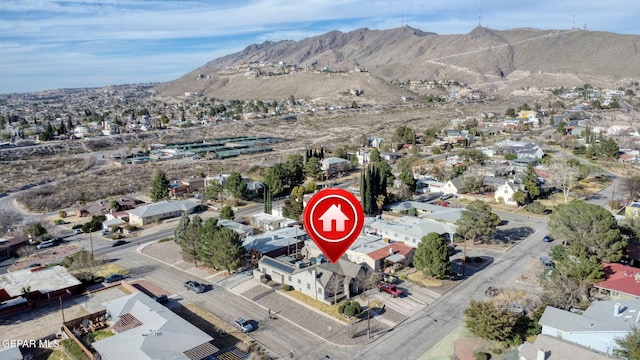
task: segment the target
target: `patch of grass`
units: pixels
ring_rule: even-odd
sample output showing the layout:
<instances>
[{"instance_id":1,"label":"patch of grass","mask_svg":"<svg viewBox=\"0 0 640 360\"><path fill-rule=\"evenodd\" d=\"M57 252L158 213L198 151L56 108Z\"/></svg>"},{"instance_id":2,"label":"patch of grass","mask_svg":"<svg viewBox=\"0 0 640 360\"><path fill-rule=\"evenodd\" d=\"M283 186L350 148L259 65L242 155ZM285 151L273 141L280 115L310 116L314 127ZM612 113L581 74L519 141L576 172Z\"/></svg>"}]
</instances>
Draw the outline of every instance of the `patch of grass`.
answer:
<instances>
[{"instance_id":1,"label":"patch of grass","mask_svg":"<svg viewBox=\"0 0 640 360\"><path fill-rule=\"evenodd\" d=\"M174 239L173 237L167 237L169 238L164 238L159 240L158 242L161 243L171 241L175 240Z\"/></svg>"},{"instance_id":2,"label":"patch of grass","mask_svg":"<svg viewBox=\"0 0 640 360\"><path fill-rule=\"evenodd\" d=\"M63 351L59 350L54 350L52 351L47 351L34 359L36 360L71 360Z\"/></svg>"},{"instance_id":3,"label":"patch of grass","mask_svg":"<svg viewBox=\"0 0 640 360\"><path fill-rule=\"evenodd\" d=\"M440 287L444 285L444 281L442 280L433 278L425 276L422 272L418 271L407 275L409 281L416 283L422 286L429 287Z\"/></svg>"},{"instance_id":4,"label":"patch of grass","mask_svg":"<svg viewBox=\"0 0 640 360\"><path fill-rule=\"evenodd\" d=\"M315 300L295 290L287 291L279 290L280 293L286 296L289 296L324 313L329 315L335 318L345 322L354 322L356 319L345 320L344 318L338 311L339 304L337 305L329 305L325 303Z\"/></svg>"},{"instance_id":5,"label":"patch of grass","mask_svg":"<svg viewBox=\"0 0 640 360\"><path fill-rule=\"evenodd\" d=\"M112 274L116 274L127 275L129 274L129 271L123 267L120 266L112 263L108 263L103 265L96 271L96 275L99 276L106 277Z\"/></svg>"},{"instance_id":6,"label":"patch of grass","mask_svg":"<svg viewBox=\"0 0 640 360\"><path fill-rule=\"evenodd\" d=\"M114 335L111 331L107 330L97 330L99 331L95 331L89 334L89 337L94 341L98 341L109 337Z\"/></svg>"}]
</instances>

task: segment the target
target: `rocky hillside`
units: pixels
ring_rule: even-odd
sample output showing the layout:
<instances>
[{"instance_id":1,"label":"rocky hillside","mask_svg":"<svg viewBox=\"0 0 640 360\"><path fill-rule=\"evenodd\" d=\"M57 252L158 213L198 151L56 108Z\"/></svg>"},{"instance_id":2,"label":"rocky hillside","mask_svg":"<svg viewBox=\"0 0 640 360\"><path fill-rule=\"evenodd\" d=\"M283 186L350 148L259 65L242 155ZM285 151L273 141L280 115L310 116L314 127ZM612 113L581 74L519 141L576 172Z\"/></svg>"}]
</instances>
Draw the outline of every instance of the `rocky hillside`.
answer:
<instances>
[{"instance_id":1,"label":"rocky hillside","mask_svg":"<svg viewBox=\"0 0 640 360\"><path fill-rule=\"evenodd\" d=\"M498 90L505 87L579 85L588 83L594 86L610 86L640 79L640 36L578 30L543 30L529 29L495 30L478 26L467 34L451 35L440 35L406 27L387 30L370 30L365 28L346 33L335 31L298 41L281 41L250 45L242 51L216 59L174 81L163 84L157 88L161 93L174 96L189 91L224 98L250 98L263 97L266 92L273 92L274 98L290 96L290 86L283 76L275 81L238 82L247 78L241 74L232 75L224 71L252 61L281 62L319 69L326 67L336 71L351 71L357 66L369 72L370 78L362 81L371 82L377 77L386 81L397 80L455 79L483 88ZM360 86L354 78L337 84L329 85L327 77L317 76L301 79L288 80L298 84L293 91L300 97L323 96L323 89L333 94L340 89Z\"/></svg>"}]
</instances>

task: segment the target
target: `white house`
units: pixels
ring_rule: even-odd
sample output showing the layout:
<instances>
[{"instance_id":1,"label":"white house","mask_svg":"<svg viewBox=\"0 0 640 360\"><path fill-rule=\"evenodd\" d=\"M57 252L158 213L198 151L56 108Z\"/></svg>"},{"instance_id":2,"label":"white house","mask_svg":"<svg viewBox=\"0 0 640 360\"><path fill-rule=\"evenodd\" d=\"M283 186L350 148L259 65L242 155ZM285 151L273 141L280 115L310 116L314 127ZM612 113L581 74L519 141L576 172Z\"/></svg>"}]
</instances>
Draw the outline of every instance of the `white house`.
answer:
<instances>
[{"instance_id":1,"label":"white house","mask_svg":"<svg viewBox=\"0 0 640 360\"><path fill-rule=\"evenodd\" d=\"M352 165L348 160L342 158L334 157L329 157L331 158L326 158L321 161L321 167L322 171L324 171L327 176L332 176L340 172L350 170Z\"/></svg>"},{"instance_id":2,"label":"white house","mask_svg":"<svg viewBox=\"0 0 640 360\"><path fill-rule=\"evenodd\" d=\"M513 198L513 196L516 192L521 190L521 185L515 183L511 181L506 181L505 183L497 188L494 194L495 200L500 203L502 203L513 206L517 206L519 204Z\"/></svg>"},{"instance_id":3,"label":"white house","mask_svg":"<svg viewBox=\"0 0 640 360\"><path fill-rule=\"evenodd\" d=\"M447 194L461 194L465 192L464 189L464 184L459 176L446 182L442 188L442 193Z\"/></svg>"},{"instance_id":4,"label":"white house","mask_svg":"<svg viewBox=\"0 0 640 360\"><path fill-rule=\"evenodd\" d=\"M640 299L631 300L605 301L595 301L581 314L562 310L548 305L538 323L542 326L541 334L551 336L607 354L612 355L618 347L615 339L623 337L630 331L633 326L640 327Z\"/></svg>"}]
</instances>

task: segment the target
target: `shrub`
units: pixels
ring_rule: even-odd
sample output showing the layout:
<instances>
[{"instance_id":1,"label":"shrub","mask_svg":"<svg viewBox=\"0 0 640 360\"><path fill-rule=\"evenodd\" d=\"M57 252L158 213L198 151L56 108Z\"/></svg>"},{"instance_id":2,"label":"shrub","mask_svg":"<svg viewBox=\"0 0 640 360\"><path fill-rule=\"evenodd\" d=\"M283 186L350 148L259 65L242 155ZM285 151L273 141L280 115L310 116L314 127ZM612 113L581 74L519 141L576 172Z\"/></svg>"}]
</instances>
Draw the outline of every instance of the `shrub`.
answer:
<instances>
[{"instance_id":1,"label":"shrub","mask_svg":"<svg viewBox=\"0 0 640 360\"><path fill-rule=\"evenodd\" d=\"M62 219L58 219L54 221L54 225L63 225L67 223Z\"/></svg>"},{"instance_id":2,"label":"shrub","mask_svg":"<svg viewBox=\"0 0 640 360\"><path fill-rule=\"evenodd\" d=\"M72 359L77 360L89 360L89 358L82 349L74 340L70 339L65 339L61 341L61 342L65 351Z\"/></svg>"},{"instance_id":3,"label":"shrub","mask_svg":"<svg viewBox=\"0 0 640 360\"><path fill-rule=\"evenodd\" d=\"M357 314L356 309L355 307L351 306L346 306L344 312L346 316L352 317L356 315Z\"/></svg>"},{"instance_id":4,"label":"shrub","mask_svg":"<svg viewBox=\"0 0 640 360\"><path fill-rule=\"evenodd\" d=\"M541 214L545 213L546 209L546 208L543 204L538 201L534 201L533 203L527 205L525 208L526 211L537 214Z\"/></svg>"},{"instance_id":5,"label":"shrub","mask_svg":"<svg viewBox=\"0 0 640 360\"><path fill-rule=\"evenodd\" d=\"M169 238L164 238L160 240L159 239L159 243L165 242L172 241L175 239L171 237L167 237Z\"/></svg>"},{"instance_id":6,"label":"shrub","mask_svg":"<svg viewBox=\"0 0 640 360\"><path fill-rule=\"evenodd\" d=\"M403 280L407 280L407 275L405 274L401 274L400 273L399 278Z\"/></svg>"},{"instance_id":7,"label":"shrub","mask_svg":"<svg viewBox=\"0 0 640 360\"><path fill-rule=\"evenodd\" d=\"M494 355L495 354L499 355L503 353L502 349L498 348L493 348L495 349L491 349L491 351Z\"/></svg>"},{"instance_id":8,"label":"shrub","mask_svg":"<svg viewBox=\"0 0 640 360\"><path fill-rule=\"evenodd\" d=\"M83 224L76 224L72 226L72 228L73 230L82 228L83 226Z\"/></svg>"},{"instance_id":9,"label":"shrub","mask_svg":"<svg viewBox=\"0 0 640 360\"><path fill-rule=\"evenodd\" d=\"M338 312L339 314L343 314L345 311L345 309L346 303L343 303L338 306Z\"/></svg>"},{"instance_id":10,"label":"shrub","mask_svg":"<svg viewBox=\"0 0 640 360\"><path fill-rule=\"evenodd\" d=\"M293 287L290 285L284 285L283 288L284 291L289 291L293 290Z\"/></svg>"},{"instance_id":11,"label":"shrub","mask_svg":"<svg viewBox=\"0 0 640 360\"><path fill-rule=\"evenodd\" d=\"M338 307L338 312L341 314L345 313L344 314L350 317L355 316L361 313L362 312L362 308L360 304L356 301L347 301L343 303Z\"/></svg>"},{"instance_id":12,"label":"shrub","mask_svg":"<svg viewBox=\"0 0 640 360\"><path fill-rule=\"evenodd\" d=\"M488 360L491 358L490 355L490 354L483 352L478 352L474 354L474 360Z\"/></svg>"}]
</instances>

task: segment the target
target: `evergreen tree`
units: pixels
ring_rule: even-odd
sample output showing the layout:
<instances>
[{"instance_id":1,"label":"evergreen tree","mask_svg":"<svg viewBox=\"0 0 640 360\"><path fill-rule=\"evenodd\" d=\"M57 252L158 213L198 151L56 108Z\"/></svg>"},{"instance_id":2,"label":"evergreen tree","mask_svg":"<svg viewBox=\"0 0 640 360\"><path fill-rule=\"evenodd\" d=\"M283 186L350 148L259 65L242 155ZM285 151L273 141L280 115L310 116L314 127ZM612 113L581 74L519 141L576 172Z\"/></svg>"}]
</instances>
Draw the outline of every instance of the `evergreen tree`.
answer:
<instances>
[{"instance_id":1,"label":"evergreen tree","mask_svg":"<svg viewBox=\"0 0 640 360\"><path fill-rule=\"evenodd\" d=\"M615 350L614 354L619 357L624 359L635 360L640 359L640 328L636 326L632 326L629 332L625 336L615 339L616 344L618 345L618 349Z\"/></svg>"},{"instance_id":2,"label":"evergreen tree","mask_svg":"<svg viewBox=\"0 0 640 360\"><path fill-rule=\"evenodd\" d=\"M272 205L271 192L269 187L265 185L265 187L263 193L264 212L268 214L272 214Z\"/></svg>"},{"instance_id":3,"label":"evergreen tree","mask_svg":"<svg viewBox=\"0 0 640 360\"><path fill-rule=\"evenodd\" d=\"M265 171L264 178L264 184L269 188L273 195L277 196L281 194L285 188L286 174L284 167L280 164L276 164Z\"/></svg>"},{"instance_id":4,"label":"evergreen tree","mask_svg":"<svg viewBox=\"0 0 640 360\"><path fill-rule=\"evenodd\" d=\"M289 156L283 166L284 172L285 173L284 182L287 187L292 188L303 183L305 179L304 172L304 160L302 156L298 154L294 154Z\"/></svg>"},{"instance_id":5,"label":"evergreen tree","mask_svg":"<svg viewBox=\"0 0 640 360\"><path fill-rule=\"evenodd\" d=\"M63 120L61 120L57 131L58 135L63 135L67 133L67 130Z\"/></svg>"},{"instance_id":6,"label":"evergreen tree","mask_svg":"<svg viewBox=\"0 0 640 360\"><path fill-rule=\"evenodd\" d=\"M225 190L227 190L234 198L238 199L242 199L246 198L247 194L247 184L242 180L242 176L237 172L231 172L224 185Z\"/></svg>"},{"instance_id":7,"label":"evergreen tree","mask_svg":"<svg viewBox=\"0 0 640 360\"><path fill-rule=\"evenodd\" d=\"M553 238L561 240L566 245L577 243L588 249L588 254L596 256L599 260L611 262L618 262L624 258L625 254L627 241L622 237L616 220L610 212L598 205L587 203L583 201L574 201L569 203L558 205L550 217L548 227Z\"/></svg>"},{"instance_id":8,"label":"evergreen tree","mask_svg":"<svg viewBox=\"0 0 640 360\"><path fill-rule=\"evenodd\" d=\"M205 249L210 249L209 255L206 259L206 263L212 265L216 268L220 269L224 269L231 274L231 271L240 268L244 263L245 257L247 252L243 245L242 241L236 231L232 229L221 227L216 230L212 238L207 238L203 247Z\"/></svg>"},{"instance_id":9,"label":"evergreen tree","mask_svg":"<svg viewBox=\"0 0 640 360\"><path fill-rule=\"evenodd\" d=\"M374 148L371 149L370 156L370 163L376 163L382 161L380 155L379 149L374 147Z\"/></svg>"},{"instance_id":10,"label":"evergreen tree","mask_svg":"<svg viewBox=\"0 0 640 360\"><path fill-rule=\"evenodd\" d=\"M475 242L478 240L484 241L488 236L494 233L501 220L498 216L491 211L491 207L481 200L475 200L468 204L466 208L461 214L460 218L456 221L457 233L466 240L471 240Z\"/></svg>"},{"instance_id":11,"label":"evergreen tree","mask_svg":"<svg viewBox=\"0 0 640 360\"><path fill-rule=\"evenodd\" d=\"M180 218L179 222L176 227L174 231L174 240L177 244L181 244L182 240L185 238L186 234L188 228L190 223L190 218L189 216L185 211Z\"/></svg>"},{"instance_id":12,"label":"evergreen tree","mask_svg":"<svg viewBox=\"0 0 640 360\"><path fill-rule=\"evenodd\" d=\"M319 179L321 174L322 174L321 164L319 158L315 156L311 156L308 160L304 167L304 174L310 178L314 180L315 180Z\"/></svg>"},{"instance_id":13,"label":"evergreen tree","mask_svg":"<svg viewBox=\"0 0 640 360\"><path fill-rule=\"evenodd\" d=\"M285 217L299 221L303 211L304 191L304 187L300 186L297 186L292 189L291 193L290 198L284 201L283 214Z\"/></svg>"},{"instance_id":14,"label":"evergreen tree","mask_svg":"<svg viewBox=\"0 0 640 360\"><path fill-rule=\"evenodd\" d=\"M540 194L540 188L538 185L538 178L533 163L528 163L527 168L523 171L522 175L521 180L527 192L527 196L532 200L537 199Z\"/></svg>"},{"instance_id":15,"label":"evergreen tree","mask_svg":"<svg viewBox=\"0 0 640 360\"><path fill-rule=\"evenodd\" d=\"M184 232L181 239L180 244L182 255L184 261L193 262L197 266L200 259L199 254L199 250L200 244L202 240L202 221L201 216L195 215Z\"/></svg>"},{"instance_id":16,"label":"evergreen tree","mask_svg":"<svg viewBox=\"0 0 640 360\"><path fill-rule=\"evenodd\" d=\"M205 196L207 200L217 200L220 194L223 190L221 183L215 180L211 181L209 181L204 191Z\"/></svg>"},{"instance_id":17,"label":"evergreen tree","mask_svg":"<svg viewBox=\"0 0 640 360\"><path fill-rule=\"evenodd\" d=\"M169 197L170 183L168 179L167 180L166 175L162 170L158 170L155 175L153 180L151 184L150 195L153 202L156 202L168 199Z\"/></svg>"},{"instance_id":18,"label":"evergreen tree","mask_svg":"<svg viewBox=\"0 0 640 360\"><path fill-rule=\"evenodd\" d=\"M73 126L73 121L71 121L71 117L68 117L67 120L67 131L71 131L76 126Z\"/></svg>"},{"instance_id":19,"label":"evergreen tree","mask_svg":"<svg viewBox=\"0 0 640 360\"><path fill-rule=\"evenodd\" d=\"M437 233L433 232L422 237L422 238L416 250L413 261L416 269L429 276L434 276L438 278L445 278L451 271L451 265L449 259L447 246L443 237Z\"/></svg>"},{"instance_id":20,"label":"evergreen tree","mask_svg":"<svg viewBox=\"0 0 640 360\"><path fill-rule=\"evenodd\" d=\"M235 215L233 210L230 206L226 205L221 209L220 214L220 218L223 219L229 220L233 220L235 219Z\"/></svg>"},{"instance_id":21,"label":"evergreen tree","mask_svg":"<svg viewBox=\"0 0 640 360\"><path fill-rule=\"evenodd\" d=\"M465 319L465 324L468 330L473 334L481 338L493 341L505 342L519 335L516 329L517 319L505 310L498 310L494 304L490 302L480 302L475 300L471 300L468 306L464 311Z\"/></svg>"}]
</instances>

